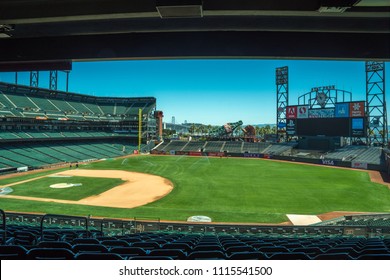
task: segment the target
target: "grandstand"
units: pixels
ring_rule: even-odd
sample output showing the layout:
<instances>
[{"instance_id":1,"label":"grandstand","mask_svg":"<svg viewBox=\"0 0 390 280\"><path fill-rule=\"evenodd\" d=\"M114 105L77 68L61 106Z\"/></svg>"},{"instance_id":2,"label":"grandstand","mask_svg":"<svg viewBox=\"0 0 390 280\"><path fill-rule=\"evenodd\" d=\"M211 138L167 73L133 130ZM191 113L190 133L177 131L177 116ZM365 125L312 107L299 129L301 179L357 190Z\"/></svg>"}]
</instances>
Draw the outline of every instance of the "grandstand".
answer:
<instances>
[{"instance_id":1,"label":"grandstand","mask_svg":"<svg viewBox=\"0 0 390 280\"><path fill-rule=\"evenodd\" d=\"M371 164L381 165L383 162L382 152L382 148L378 147L358 146L349 146L342 148L335 151L329 152L324 155L324 158L328 159L332 159L344 161L354 161L365 162Z\"/></svg>"},{"instance_id":2,"label":"grandstand","mask_svg":"<svg viewBox=\"0 0 390 280\"><path fill-rule=\"evenodd\" d=\"M61 163L101 159L127 155L138 149L138 128L139 110L142 110L142 138L141 151L148 151L149 147L146 143L154 144L151 140L156 138L156 121L153 114L156 104L156 99L151 97L135 98L98 97L80 94L57 91L0 82L0 156L0 172L12 172L21 167L34 169Z\"/></svg>"},{"instance_id":3,"label":"grandstand","mask_svg":"<svg viewBox=\"0 0 390 280\"><path fill-rule=\"evenodd\" d=\"M85 121L89 120L98 121L100 120L113 122L117 122L121 120L130 120L138 115L139 108L144 112L150 113L155 107L156 102L155 98L104 98L72 93L57 91L52 91L47 89L37 88L0 82L0 115L4 117L20 117L38 119L77 121Z\"/></svg>"},{"instance_id":4,"label":"grandstand","mask_svg":"<svg viewBox=\"0 0 390 280\"><path fill-rule=\"evenodd\" d=\"M0 259L36 259L45 260L64 259L145 260L204 260L213 259L234 260L238 259L245 260L253 259L258 260L303 260L342 259L346 260L379 259L390 259L390 239L386 238L389 234L390 219L388 214L379 217L365 218L366 223L344 223L335 225L295 226L215 225L163 223L158 220L148 221L140 219L120 220L91 219L83 217L49 215L15 214L1 212L3 221L1 234ZM343 217L351 221L356 218ZM356 219L362 219L359 215Z\"/></svg>"},{"instance_id":5,"label":"grandstand","mask_svg":"<svg viewBox=\"0 0 390 280\"><path fill-rule=\"evenodd\" d=\"M158 154L181 155L209 155L214 156L222 153L227 156L242 157L269 158L291 161L304 162L325 165L330 165L355 168L371 169L380 171L384 169L385 163L384 151L381 147L359 146L350 145L334 150L324 151L300 149L298 143L294 142L279 143L263 142L224 141L189 141L171 140L160 144L153 149L152 153Z\"/></svg>"},{"instance_id":6,"label":"grandstand","mask_svg":"<svg viewBox=\"0 0 390 280\"><path fill-rule=\"evenodd\" d=\"M281 154L287 151L291 150L294 144L284 144L257 142L256 143L237 141L188 141L172 140L161 145L155 148L155 152L181 151L188 152L198 152L202 151L207 152L224 152L233 154L238 153L260 153Z\"/></svg>"}]
</instances>

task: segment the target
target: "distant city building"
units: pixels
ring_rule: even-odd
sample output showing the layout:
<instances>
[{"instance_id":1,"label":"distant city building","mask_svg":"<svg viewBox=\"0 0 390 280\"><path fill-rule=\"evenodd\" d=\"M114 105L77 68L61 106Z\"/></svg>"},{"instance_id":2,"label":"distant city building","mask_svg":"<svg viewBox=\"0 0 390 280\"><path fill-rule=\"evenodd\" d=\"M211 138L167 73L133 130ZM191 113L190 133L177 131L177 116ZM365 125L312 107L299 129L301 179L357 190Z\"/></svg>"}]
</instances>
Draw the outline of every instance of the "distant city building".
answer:
<instances>
[{"instance_id":1,"label":"distant city building","mask_svg":"<svg viewBox=\"0 0 390 280\"><path fill-rule=\"evenodd\" d=\"M175 116L173 116L172 119L172 124L175 124Z\"/></svg>"}]
</instances>

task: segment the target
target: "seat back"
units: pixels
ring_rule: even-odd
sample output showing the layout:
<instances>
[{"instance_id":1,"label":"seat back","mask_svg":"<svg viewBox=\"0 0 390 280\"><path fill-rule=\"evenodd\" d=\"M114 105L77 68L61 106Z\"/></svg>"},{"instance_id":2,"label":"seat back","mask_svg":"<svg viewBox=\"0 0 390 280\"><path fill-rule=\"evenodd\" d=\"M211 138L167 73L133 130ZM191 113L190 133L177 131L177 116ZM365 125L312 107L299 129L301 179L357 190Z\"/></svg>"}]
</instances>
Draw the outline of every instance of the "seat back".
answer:
<instances>
[{"instance_id":1,"label":"seat back","mask_svg":"<svg viewBox=\"0 0 390 280\"><path fill-rule=\"evenodd\" d=\"M0 246L0 259L5 260L12 260L25 259L26 257L27 251L23 246L19 245L4 245Z\"/></svg>"},{"instance_id":2,"label":"seat back","mask_svg":"<svg viewBox=\"0 0 390 280\"><path fill-rule=\"evenodd\" d=\"M27 252L26 258L28 259L35 260L67 260L72 259L74 258L74 254L71 250L63 248L33 248Z\"/></svg>"}]
</instances>

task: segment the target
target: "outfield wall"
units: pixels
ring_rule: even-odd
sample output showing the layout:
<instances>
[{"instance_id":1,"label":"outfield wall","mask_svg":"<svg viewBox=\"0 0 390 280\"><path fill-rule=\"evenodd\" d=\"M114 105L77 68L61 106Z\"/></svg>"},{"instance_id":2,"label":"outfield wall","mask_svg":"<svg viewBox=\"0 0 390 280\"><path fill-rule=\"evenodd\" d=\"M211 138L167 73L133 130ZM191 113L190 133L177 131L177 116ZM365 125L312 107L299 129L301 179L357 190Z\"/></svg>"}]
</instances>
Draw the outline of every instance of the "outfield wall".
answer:
<instances>
[{"instance_id":1,"label":"outfield wall","mask_svg":"<svg viewBox=\"0 0 390 280\"><path fill-rule=\"evenodd\" d=\"M362 162L344 161L328 159L318 159L297 157L293 157L277 155L270 154L252 153L236 153L214 152L196 152L176 151L172 150L168 152L161 152L153 150L151 153L153 154L166 155L176 155L199 156L226 157L254 158L271 159L280 160L284 161L297 162L321 165L339 167L358 169L370 170L383 171L387 171L386 166L366 163ZM388 170L390 170L390 164L388 164Z\"/></svg>"}]
</instances>

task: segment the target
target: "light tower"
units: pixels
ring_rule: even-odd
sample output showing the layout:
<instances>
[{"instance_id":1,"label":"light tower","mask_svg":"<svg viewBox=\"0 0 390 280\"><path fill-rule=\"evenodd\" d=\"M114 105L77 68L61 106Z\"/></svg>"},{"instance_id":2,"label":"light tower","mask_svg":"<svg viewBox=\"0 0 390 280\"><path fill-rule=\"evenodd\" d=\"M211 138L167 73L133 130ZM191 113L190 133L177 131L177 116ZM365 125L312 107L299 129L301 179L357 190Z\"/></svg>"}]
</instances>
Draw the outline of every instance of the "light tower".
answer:
<instances>
[{"instance_id":1,"label":"light tower","mask_svg":"<svg viewBox=\"0 0 390 280\"><path fill-rule=\"evenodd\" d=\"M56 70L51 70L49 76L49 89L54 91L57 90L58 82L57 84L58 78L58 71Z\"/></svg>"},{"instance_id":2,"label":"light tower","mask_svg":"<svg viewBox=\"0 0 390 280\"><path fill-rule=\"evenodd\" d=\"M385 66L384 62L368 61L365 63L366 75L366 105L367 127L367 143L370 145L378 145L383 147L387 145L388 139L387 112L386 108L385 89Z\"/></svg>"},{"instance_id":3,"label":"light tower","mask_svg":"<svg viewBox=\"0 0 390 280\"><path fill-rule=\"evenodd\" d=\"M35 87L35 88L39 87L39 71L31 71L30 74L30 87Z\"/></svg>"},{"instance_id":4,"label":"light tower","mask_svg":"<svg viewBox=\"0 0 390 280\"><path fill-rule=\"evenodd\" d=\"M277 98L277 110L276 114L277 118L276 120L277 134L277 140L281 135L286 136L286 108L288 105L288 67L286 66L284 67L276 68L276 76Z\"/></svg>"}]
</instances>

